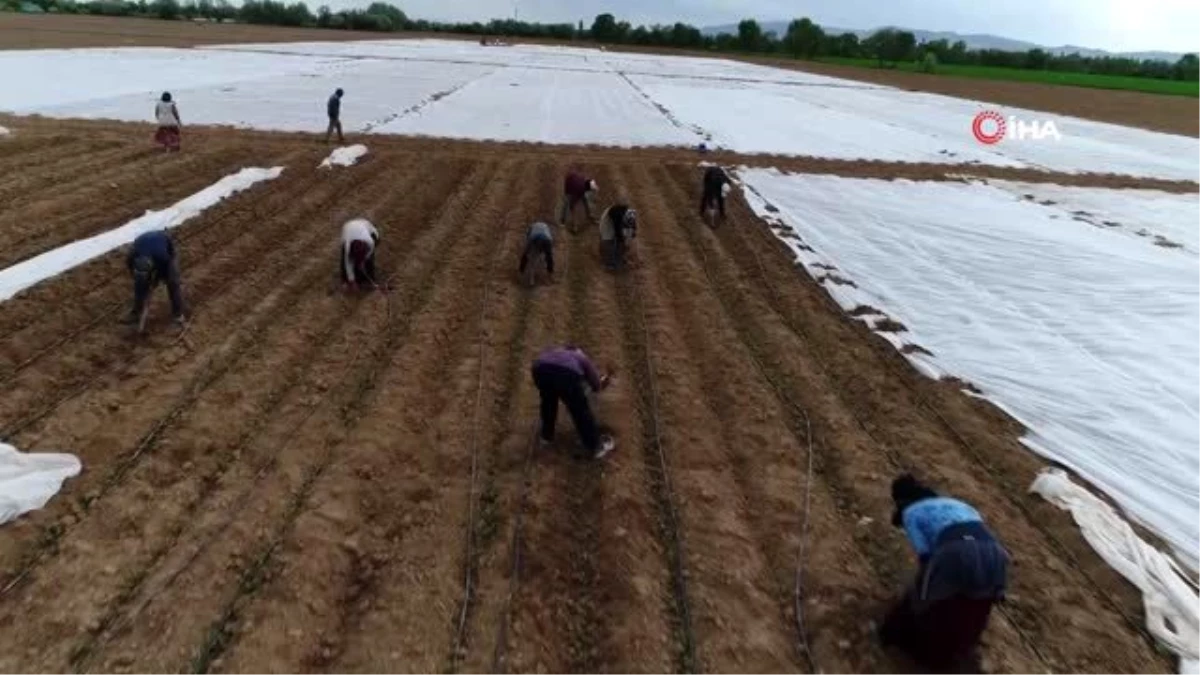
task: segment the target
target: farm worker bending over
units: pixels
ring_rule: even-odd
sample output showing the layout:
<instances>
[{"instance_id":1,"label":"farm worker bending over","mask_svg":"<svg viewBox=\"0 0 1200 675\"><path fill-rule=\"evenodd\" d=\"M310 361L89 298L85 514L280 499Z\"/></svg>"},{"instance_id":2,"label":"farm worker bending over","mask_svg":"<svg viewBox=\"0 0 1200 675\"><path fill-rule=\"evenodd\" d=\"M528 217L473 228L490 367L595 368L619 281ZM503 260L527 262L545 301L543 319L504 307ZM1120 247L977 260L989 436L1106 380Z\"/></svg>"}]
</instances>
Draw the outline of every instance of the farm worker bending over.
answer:
<instances>
[{"instance_id":1,"label":"farm worker bending over","mask_svg":"<svg viewBox=\"0 0 1200 675\"><path fill-rule=\"evenodd\" d=\"M717 208L722 221L725 217L725 200L732 187L732 181L723 169L717 166L712 166L705 171L703 182L703 193L700 208L700 215L704 216L707 210Z\"/></svg>"},{"instance_id":2,"label":"farm worker bending over","mask_svg":"<svg viewBox=\"0 0 1200 675\"><path fill-rule=\"evenodd\" d=\"M357 290L360 283L364 283L373 288L378 288L375 265L375 255L380 236L376 228L367 220L358 218L347 221L342 228L340 267L344 290L350 291Z\"/></svg>"},{"instance_id":3,"label":"farm worker bending over","mask_svg":"<svg viewBox=\"0 0 1200 675\"><path fill-rule=\"evenodd\" d=\"M170 300L172 313L175 323L182 325L184 318L178 259L172 240L164 230L145 232L134 239L125 263L134 281L134 297L131 312L122 321L127 324L138 324L139 332L143 330L150 294L160 281L165 282Z\"/></svg>"},{"instance_id":4,"label":"farm worker bending over","mask_svg":"<svg viewBox=\"0 0 1200 675\"><path fill-rule=\"evenodd\" d=\"M325 142L328 143L334 130L337 131L339 143L345 144L342 126L340 120L341 100L344 93L343 89L338 88L328 100L327 105L328 124Z\"/></svg>"},{"instance_id":5,"label":"farm worker bending over","mask_svg":"<svg viewBox=\"0 0 1200 675\"><path fill-rule=\"evenodd\" d=\"M553 249L553 240L549 226L543 222L535 222L529 227L526 238L527 242L522 254L519 268L519 272L523 274L527 268L530 258L540 253L545 259L547 272L552 279L554 272Z\"/></svg>"},{"instance_id":6,"label":"farm worker bending over","mask_svg":"<svg viewBox=\"0 0 1200 675\"><path fill-rule=\"evenodd\" d=\"M593 392L600 392L608 386L610 379L608 375L601 376L583 349L570 345L545 348L534 360L531 371L533 380L540 393L541 439L544 443L553 442L559 400L565 403L584 448L594 459L601 459L615 448L615 442L611 436L600 434L590 408L584 387L589 386Z\"/></svg>"},{"instance_id":7,"label":"farm worker bending over","mask_svg":"<svg viewBox=\"0 0 1200 675\"><path fill-rule=\"evenodd\" d=\"M610 269L615 269L624 264L626 251L629 244L636 236L638 221L637 212L621 201L617 204L610 207L601 215L599 226L602 250L605 260L605 265Z\"/></svg>"},{"instance_id":8,"label":"farm worker bending over","mask_svg":"<svg viewBox=\"0 0 1200 675\"><path fill-rule=\"evenodd\" d=\"M158 127L154 140L168 151L179 151L181 142L181 122L177 108L169 92L164 92L155 107L155 117Z\"/></svg>"},{"instance_id":9,"label":"farm worker bending over","mask_svg":"<svg viewBox=\"0 0 1200 675\"><path fill-rule=\"evenodd\" d=\"M564 182L564 197L559 220L561 225L565 225L568 218L573 215L578 204L582 202L589 221L593 218L591 208L592 196L599 190L596 182L575 171L571 171L567 175Z\"/></svg>"},{"instance_id":10,"label":"farm worker bending over","mask_svg":"<svg viewBox=\"0 0 1200 675\"><path fill-rule=\"evenodd\" d=\"M941 496L907 473L892 482L892 495L895 506L892 524L903 528L918 558L919 570L913 585L887 616L880 630L883 644L899 646L928 668L978 673L978 646L994 604L1003 600L1007 582L1008 555L989 530L976 510L960 500Z\"/></svg>"}]
</instances>

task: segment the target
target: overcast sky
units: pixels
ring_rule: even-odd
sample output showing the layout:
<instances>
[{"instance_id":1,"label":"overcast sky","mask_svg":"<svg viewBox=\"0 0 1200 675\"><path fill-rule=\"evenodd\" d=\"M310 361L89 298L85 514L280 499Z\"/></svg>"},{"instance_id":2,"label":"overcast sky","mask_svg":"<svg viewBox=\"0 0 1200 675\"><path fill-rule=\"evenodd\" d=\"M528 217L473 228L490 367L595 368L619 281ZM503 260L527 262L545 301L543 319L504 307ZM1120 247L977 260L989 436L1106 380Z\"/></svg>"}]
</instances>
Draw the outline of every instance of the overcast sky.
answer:
<instances>
[{"instance_id":1,"label":"overcast sky","mask_svg":"<svg viewBox=\"0 0 1200 675\"><path fill-rule=\"evenodd\" d=\"M867 29L887 25L965 33L988 33L1053 46L1068 44L1119 51L1161 50L1185 52L1200 49L1200 0L519 0L519 18L538 21L573 22L584 20L589 26L594 15L607 11L633 23L672 23L678 19L701 27L735 22L748 16L766 21L808 16L818 23L843 28ZM390 0L412 17L442 20L481 20L513 16L514 0ZM326 2L336 8L367 5L370 0L310 0L315 6Z\"/></svg>"}]
</instances>

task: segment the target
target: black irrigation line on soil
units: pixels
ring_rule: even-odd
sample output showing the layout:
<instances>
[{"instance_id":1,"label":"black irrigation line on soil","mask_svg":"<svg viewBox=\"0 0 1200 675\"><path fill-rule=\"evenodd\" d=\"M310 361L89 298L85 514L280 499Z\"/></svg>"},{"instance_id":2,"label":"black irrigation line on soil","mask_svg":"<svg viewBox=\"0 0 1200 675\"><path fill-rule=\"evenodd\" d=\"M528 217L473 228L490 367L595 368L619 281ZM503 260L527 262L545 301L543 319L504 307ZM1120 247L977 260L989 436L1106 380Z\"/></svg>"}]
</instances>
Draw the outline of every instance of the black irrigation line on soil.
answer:
<instances>
[{"instance_id":1,"label":"black irrigation line on soil","mask_svg":"<svg viewBox=\"0 0 1200 675\"><path fill-rule=\"evenodd\" d=\"M507 645L512 616L514 602L520 587L522 570L524 566L524 517L527 510L538 445L540 415L533 418L520 476L520 485L514 507L513 525L510 546L509 587L499 616L492 658L491 673L506 673ZM572 262L575 256L581 255L580 248L583 235L570 228L569 222L564 232L570 231L569 238L571 245L565 261L558 272L559 279L566 279L570 287L573 308L582 304L577 297L582 291L584 281L581 272L571 275L577 268ZM527 297L533 293L533 289L522 289ZM556 294L562 292L556 288ZM574 221L573 213L570 222Z\"/></svg>"},{"instance_id":2,"label":"black irrigation line on soil","mask_svg":"<svg viewBox=\"0 0 1200 675\"><path fill-rule=\"evenodd\" d=\"M40 410L21 419L0 431L0 439L10 440L17 434L40 421L69 401L87 391L96 383L109 374L110 369L103 369L88 378ZM16 369L0 381L0 387L6 385L23 370L42 358L61 349L69 342L115 316L123 303L117 302L104 312L23 361ZM229 287L241 280L235 275L230 275L210 292L190 304L190 309L204 306L208 301L219 297ZM133 353L119 365L123 369L128 369L155 352L148 350ZM221 243L219 248L223 248L230 242L241 237L249 229L241 229ZM321 210L340 195L334 190L321 204L311 210ZM285 203L266 217L270 221L292 205ZM351 189L357 189L375 176L370 174L355 182ZM263 248L270 246L270 239L265 237L259 246ZM239 208L222 218L246 212ZM109 280L115 279L119 274L114 274Z\"/></svg>"},{"instance_id":3,"label":"black irrigation line on soil","mask_svg":"<svg viewBox=\"0 0 1200 675\"><path fill-rule=\"evenodd\" d=\"M264 582L267 570L308 500L317 481L332 462L334 450L346 439L331 438L326 441L324 451L307 473L305 480L289 502L289 506L273 535L251 564L242 570L238 587L210 628L206 637L191 662L191 671L198 673L208 672L215 660L225 652L234 637L233 628L242 599L252 596ZM392 356L405 342L414 324L415 317L422 312L431 297L434 283L445 268L444 264L456 247L445 245L457 232L449 225L435 249L439 255L412 291L412 305L398 317L389 315L382 328L379 344L372 351L372 361L378 365L364 370L355 383L349 400L340 407L339 418L343 432L352 428L371 400L379 376L391 366ZM486 195L487 189L473 190L465 212L473 212ZM460 220L450 216L453 204L444 204L438 219L451 223ZM499 171L499 164L494 164L491 172L492 176ZM472 176L478 177L482 174L478 167ZM390 288L394 276L384 285Z\"/></svg>"},{"instance_id":4,"label":"black irrigation line on soil","mask_svg":"<svg viewBox=\"0 0 1200 675\"><path fill-rule=\"evenodd\" d=\"M857 408L847 402L839 393L847 410L859 428L876 447L881 450L883 455L893 467L907 471L913 469L904 459L870 432ZM756 349L752 348L745 336L739 331L739 335L753 357L756 367L775 391L778 398L788 408L802 413L807 425L811 425L807 413L775 379L760 361ZM1016 623L1002 605L998 607L1029 651L1045 664L1050 662L1020 625ZM712 277L709 258L704 244L693 234L689 239L702 264L703 269L713 289L723 288ZM806 332L780 313L776 304L771 304L789 329L807 345L813 344ZM824 363L814 355L812 360L823 378L833 384L837 381L832 379ZM775 288L766 282L765 269L759 255L754 251L765 285L773 295ZM723 295L718 294L722 299L722 304L726 302ZM666 181L671 181L670 176L664 176ZM681 186L676 182L677 189L682 190ZM811 443L811 434L808 442Z\"/></svg>"},{"instance_id":5,"label":"black irrigation line on soil","mask_svg":"<svg viewBox=\"0 0 1200 675\"><path fill-rule=\"evenodd\" d=\"M664 543L670 568L673 603L681 649L678 664L680 672L688 673L697 671L696 644L687 582L686 557L678 508L678 499L672 481L660 427L660 410L656 371L650 350L652 341L644 299L641 294L641 280L631 281L626 270L619 270L614 281L619 303L625 305L632 303L635 307L633 312L622 311L625 351L632 360L641 360L644 371L640 376L635 373L633 377L641 380L642 386L638 387L642 404L642 434L647 446L653 449L653 456L648 451L644 459L650 490L659 512L660 537ZM635 326L630 319L635 315L640 325ZM635 358L640 351L640 359Z\"/></svg>"},{"instance_id":6,"label":"black irrigation line on soil","mask_svg":"<svg viewBox=\"0 0 1200 675\"><path fill-rule=\"evenodd\" d=\"M910 374L904 374L902 365L889 358L879 358L893 377L907 388L921 409L932 415L953 441L1000 485L1009 485L1010 481L997 470L966 438L950 420L922 394L911 380ZM1005 489L1002 494L1048 541L1060 557L1065 560L1070 568L1088 582L1089 588L1098 589L1097 585L1075 556L1060 539L1047 528L1035 514L1009 491ZM806 331L795 323L790 313L783 310L775 287L769 283L765 266L757 249L747 244L741 237L742 245L754 255L760 277L769 294L769 303L787 328L803 341L811 344ZM1097 591L1093 594L1113 610L1154 649L1158 648L1157 642L1142 623L1128 613L1111 595ZM846 313L823 291L819 297L828 309L838 315ZM855 410L851 409L857 424L877 446L885 448L867 429ZM997 606L1018 632L1022 631L1014 622L1004 606ZM1034 647L1034 652L1047 664L1047 659ZM779 242L767 240L765 245L778 246ZM771 236L764 231L759 238Z\"/></svg>"},{"instance_id":7,"label":"black irrigation line on soil","mask_svg":"<svg viewBox=\"0 0 1200 675\"><path fill-rule=\"evenodd\" d=\"M794 626L797 636L797 655L807 662L811 672L820 672L819 665L811 648L804 620L803 601L803 581L807 552L809 523L811 514L811 501L814 459L814 444L811 419L806 409L796 405L796 410L804 427L803 442L798 446L806 448L806 460L797 456L797 468L806 476L803 488L803 505L791 594ZM753 501L755 497L751 488L742 477L737 477L735 468L735 479L747 501ZM685 236L690 239L694 233L683 218L670 216ZM747 349L746 353L761 374L767 371L754 351ZM716 280L709 275L706 258L701 267L710 286L716 295ZM709 398L709 405L715 409L723 407L721 401ZM667 294L678 295L678 289L669 285L663 288ZM769 553L764 550L766 558L783 557L779 552ZM671 206L664 201L661 205L664 212L671 214ZM658 185L667 185L665 179L651 182ZM660 277L671 277L671 271L665 271ZM721 415L721 424L727 424L725 418ZM724 441L728 446L732 441L727 437ZM783 614L784 621L788 618L785 610ZM780 608L787 606L786 601ZM689 327L682 327L687 332Z\"/></svg>"},{"instance_id":8,"label":"black irrigation line on soil","mask_svg":"<svg viewBox=\"0 0 1200 675\"><path fill-rule=\"evenodd\" d=\"M485 507L476 505L485 501L494 488L494 468L489 469L484 486L478 489L478 430L483 388L485 344L487 335L486 323L481 323L479 339L479 386L472 423L470 490L468 500L468 512L464 551L464 587L450 653L448 672L456 672L466 651L467 625L475 596L474 577L478 573L479 547L488 536L489 524L481 523L487 514L475 515ZM504 376L505 390L495 404L496 408L495 417L505 422L509 420L514 396L520 374L520 348L524 343L529 327L529 318L533 304L534 288L519 288L515 319L508 341L507 365ZM507 425L500 428L488 443L493 464L507 433ZM512 226L506 227L500 250L504 250ZM487 308L486 294L495 270L489 273L485 292L484 313ZM537 184L548 184L543 174ZM517 204L523 204L528 200L520 199Z\"/></svg>"}]
</instances>

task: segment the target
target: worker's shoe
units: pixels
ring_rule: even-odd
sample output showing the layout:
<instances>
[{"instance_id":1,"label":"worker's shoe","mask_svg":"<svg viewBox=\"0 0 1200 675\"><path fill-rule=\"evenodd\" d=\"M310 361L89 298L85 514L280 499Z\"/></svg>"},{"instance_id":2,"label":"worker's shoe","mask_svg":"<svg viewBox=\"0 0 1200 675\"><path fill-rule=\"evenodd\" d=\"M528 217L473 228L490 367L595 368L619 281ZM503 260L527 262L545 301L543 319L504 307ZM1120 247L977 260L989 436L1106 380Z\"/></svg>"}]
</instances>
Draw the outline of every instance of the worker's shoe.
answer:
<instances>
[{"instance_id":1,"label":"worker's shoe","mask_svg":"<svg viewBox=\"0 0 1200 675\"><path fill-rule=\"evenodd\" d=\"M138 314L132 311L121 317L120 322L123 325L133 325L138 323L139 319Z\"/></svg>"},{"instance_id":2,"label":"worker's shoe","mask_svg":"<svg viewBox=\"0 0 1200 675\"><path fill-rule=\"evenodd\" d=\"M598 449L594 455L593 458L598 460L603 458L612 452L615 448L615 439L610 436L606 435L601 437Z\"/></svg>"}]
</instances>

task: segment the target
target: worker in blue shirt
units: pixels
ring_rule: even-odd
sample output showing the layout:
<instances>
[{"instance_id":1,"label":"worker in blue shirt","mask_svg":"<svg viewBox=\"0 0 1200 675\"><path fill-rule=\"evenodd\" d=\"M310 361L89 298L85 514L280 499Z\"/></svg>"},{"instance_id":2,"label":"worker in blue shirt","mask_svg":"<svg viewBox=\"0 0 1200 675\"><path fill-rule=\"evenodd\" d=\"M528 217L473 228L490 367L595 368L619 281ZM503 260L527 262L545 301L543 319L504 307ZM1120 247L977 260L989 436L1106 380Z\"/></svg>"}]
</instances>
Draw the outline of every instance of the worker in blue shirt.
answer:
<instances>
[{"instance_id":1,"label":"worker in blue shirt","mask_svg":"<svg viewBox=\"0 0 1200 675\"><path fill-rule=\"evenodd\" d=\"M979 667L978 647L994 604L1003 600L1007 584L1008 555L983 522L981 515L970 505L960 500L939 495L910 474L905 474L892 481L892 496L895 507L892 524L902 528L918 559L919 570L912 586L887 616L879 632L884 644L902 648L923 665L933 670L947 670L951 672L976 672Z\"/></svg>"},{"instance_id":2,"label":"worker in blue shirt","mask_svg":"<svg viewBox=\"0 0 1200 675\"><path fill-rule=\"evenodd\" d=\"M164 230L154 230L140 235L134 240L126 259L126 265L133 279L134 296L131 311L122 321L127 324L137 324L139 332L143 332L149 296L159 282L165 283L170 299L172 314L177 325L183 326L184 315L178 259L174 245L169 235Z\"/></svg>"}]
</instances>

